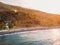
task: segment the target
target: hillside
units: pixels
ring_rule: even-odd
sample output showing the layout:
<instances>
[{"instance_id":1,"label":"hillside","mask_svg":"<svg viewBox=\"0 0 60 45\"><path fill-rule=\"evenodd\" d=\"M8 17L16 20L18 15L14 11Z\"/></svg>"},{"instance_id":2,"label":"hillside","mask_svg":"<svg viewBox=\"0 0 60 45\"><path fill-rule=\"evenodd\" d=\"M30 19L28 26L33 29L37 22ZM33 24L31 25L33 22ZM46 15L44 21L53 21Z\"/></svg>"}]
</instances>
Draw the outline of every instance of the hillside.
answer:
<instances>
[{"instance_id":1,"label":"hillside","mask_svg":"<svg viewBox=\"0 0 60 45\"><path fill-rule=\"evenodd\" d=\"M51 14L40 11L35 10L31 9L29 9L17 6L14 6L2 3L1 1L0 3L0 28L5 29L7 24L8 24L9 29L10 28L19 27L29 27L42 26L50 26L48 27L53 26L59 26L60 24L60 15L56 14Z\"/></svg>"}]
</instances>

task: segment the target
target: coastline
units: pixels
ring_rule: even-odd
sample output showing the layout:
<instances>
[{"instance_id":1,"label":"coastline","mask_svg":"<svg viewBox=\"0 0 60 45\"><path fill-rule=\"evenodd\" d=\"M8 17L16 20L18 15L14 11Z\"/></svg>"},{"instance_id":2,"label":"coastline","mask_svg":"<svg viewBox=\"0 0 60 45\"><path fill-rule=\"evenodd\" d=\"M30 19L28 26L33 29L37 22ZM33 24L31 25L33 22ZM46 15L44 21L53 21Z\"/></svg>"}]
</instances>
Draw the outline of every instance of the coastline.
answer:
<instances>
[{"instance_id":1,"label":"coastline","mask_svg":"<svg viewBox=\"0 0 60 45\"><path fill-rule=\"evenodd\" d=\"M19 32L31 31L42 30L59 30L60 27L31 27L27 28L23 28L11 29L2 30L0 31L0 35L9 34Z\"/></svg>"}]
</instances>

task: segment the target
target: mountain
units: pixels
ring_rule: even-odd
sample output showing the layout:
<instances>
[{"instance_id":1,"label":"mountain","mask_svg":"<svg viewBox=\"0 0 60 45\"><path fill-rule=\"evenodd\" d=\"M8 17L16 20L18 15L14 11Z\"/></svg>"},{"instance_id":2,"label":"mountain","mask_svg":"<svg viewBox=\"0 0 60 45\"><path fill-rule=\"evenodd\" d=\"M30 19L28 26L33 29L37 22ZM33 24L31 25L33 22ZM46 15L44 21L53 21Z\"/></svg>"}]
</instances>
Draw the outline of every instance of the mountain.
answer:
<instances>
[{"instance_id":1,"label":"mountain","mask_svg":"<svg viewBox=\"0 0 60 45\"><path fill-rule=\"evenodd\" d=\"M42 26L46 26L44 27L49 26L47 27L55 26L59 26L60 24L60 15L58 14L52 14L40 11L31 9L24 8L22 7L16 6L5 4L1 2L0 3L0 28L6 29L4 28L6 28L6 24L7 24L9 28L18 27L16 28L20 27L18 28L23 27L31 27Z\"/></svg>"}]
</instances>

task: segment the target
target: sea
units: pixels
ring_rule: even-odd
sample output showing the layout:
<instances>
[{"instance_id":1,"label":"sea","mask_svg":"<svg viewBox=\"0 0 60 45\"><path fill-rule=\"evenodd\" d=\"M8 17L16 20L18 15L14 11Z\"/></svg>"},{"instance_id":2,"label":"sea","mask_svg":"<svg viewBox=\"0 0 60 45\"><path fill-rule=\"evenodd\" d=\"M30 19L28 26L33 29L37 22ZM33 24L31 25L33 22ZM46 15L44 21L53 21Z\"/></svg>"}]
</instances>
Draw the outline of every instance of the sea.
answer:
<instances>
[{"instance_id":1,"label":"sea","mask_svg":"<svg viewBox=\"0 0 60 45\"><path fill-rule=\"evenodd\" d=\"M49 29L45 30L38 30L30 31L18 32L13 33L9 34L0 35L0 45L60 45L60 29Z\"/></svg>"}]
</instances>

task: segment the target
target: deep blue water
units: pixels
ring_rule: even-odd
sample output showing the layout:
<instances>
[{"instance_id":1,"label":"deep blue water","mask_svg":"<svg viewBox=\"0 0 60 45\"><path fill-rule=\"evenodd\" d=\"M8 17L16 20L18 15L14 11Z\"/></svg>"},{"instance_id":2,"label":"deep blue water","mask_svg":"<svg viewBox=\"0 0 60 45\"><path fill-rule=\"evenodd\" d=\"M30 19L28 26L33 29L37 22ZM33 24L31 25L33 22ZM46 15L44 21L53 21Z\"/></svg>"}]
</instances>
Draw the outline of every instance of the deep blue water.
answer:
<instances>
[{"instance_id":1,"label":"deep blue water","mask_svg":"<svg viewBox=\"0 0 60 45\"><path fill-rule=\"evenodd\" d=\"M48 33L52 31L32 31L30 32L21 32L13 34L5 35L0 36L0 45L53 45L53 42L51 38L52 33L51 35ZM46 36L46 34L47 34L47 35ZM49 38L49 36L50 36L50 37Z\"/></svg>"}]
</instances>

